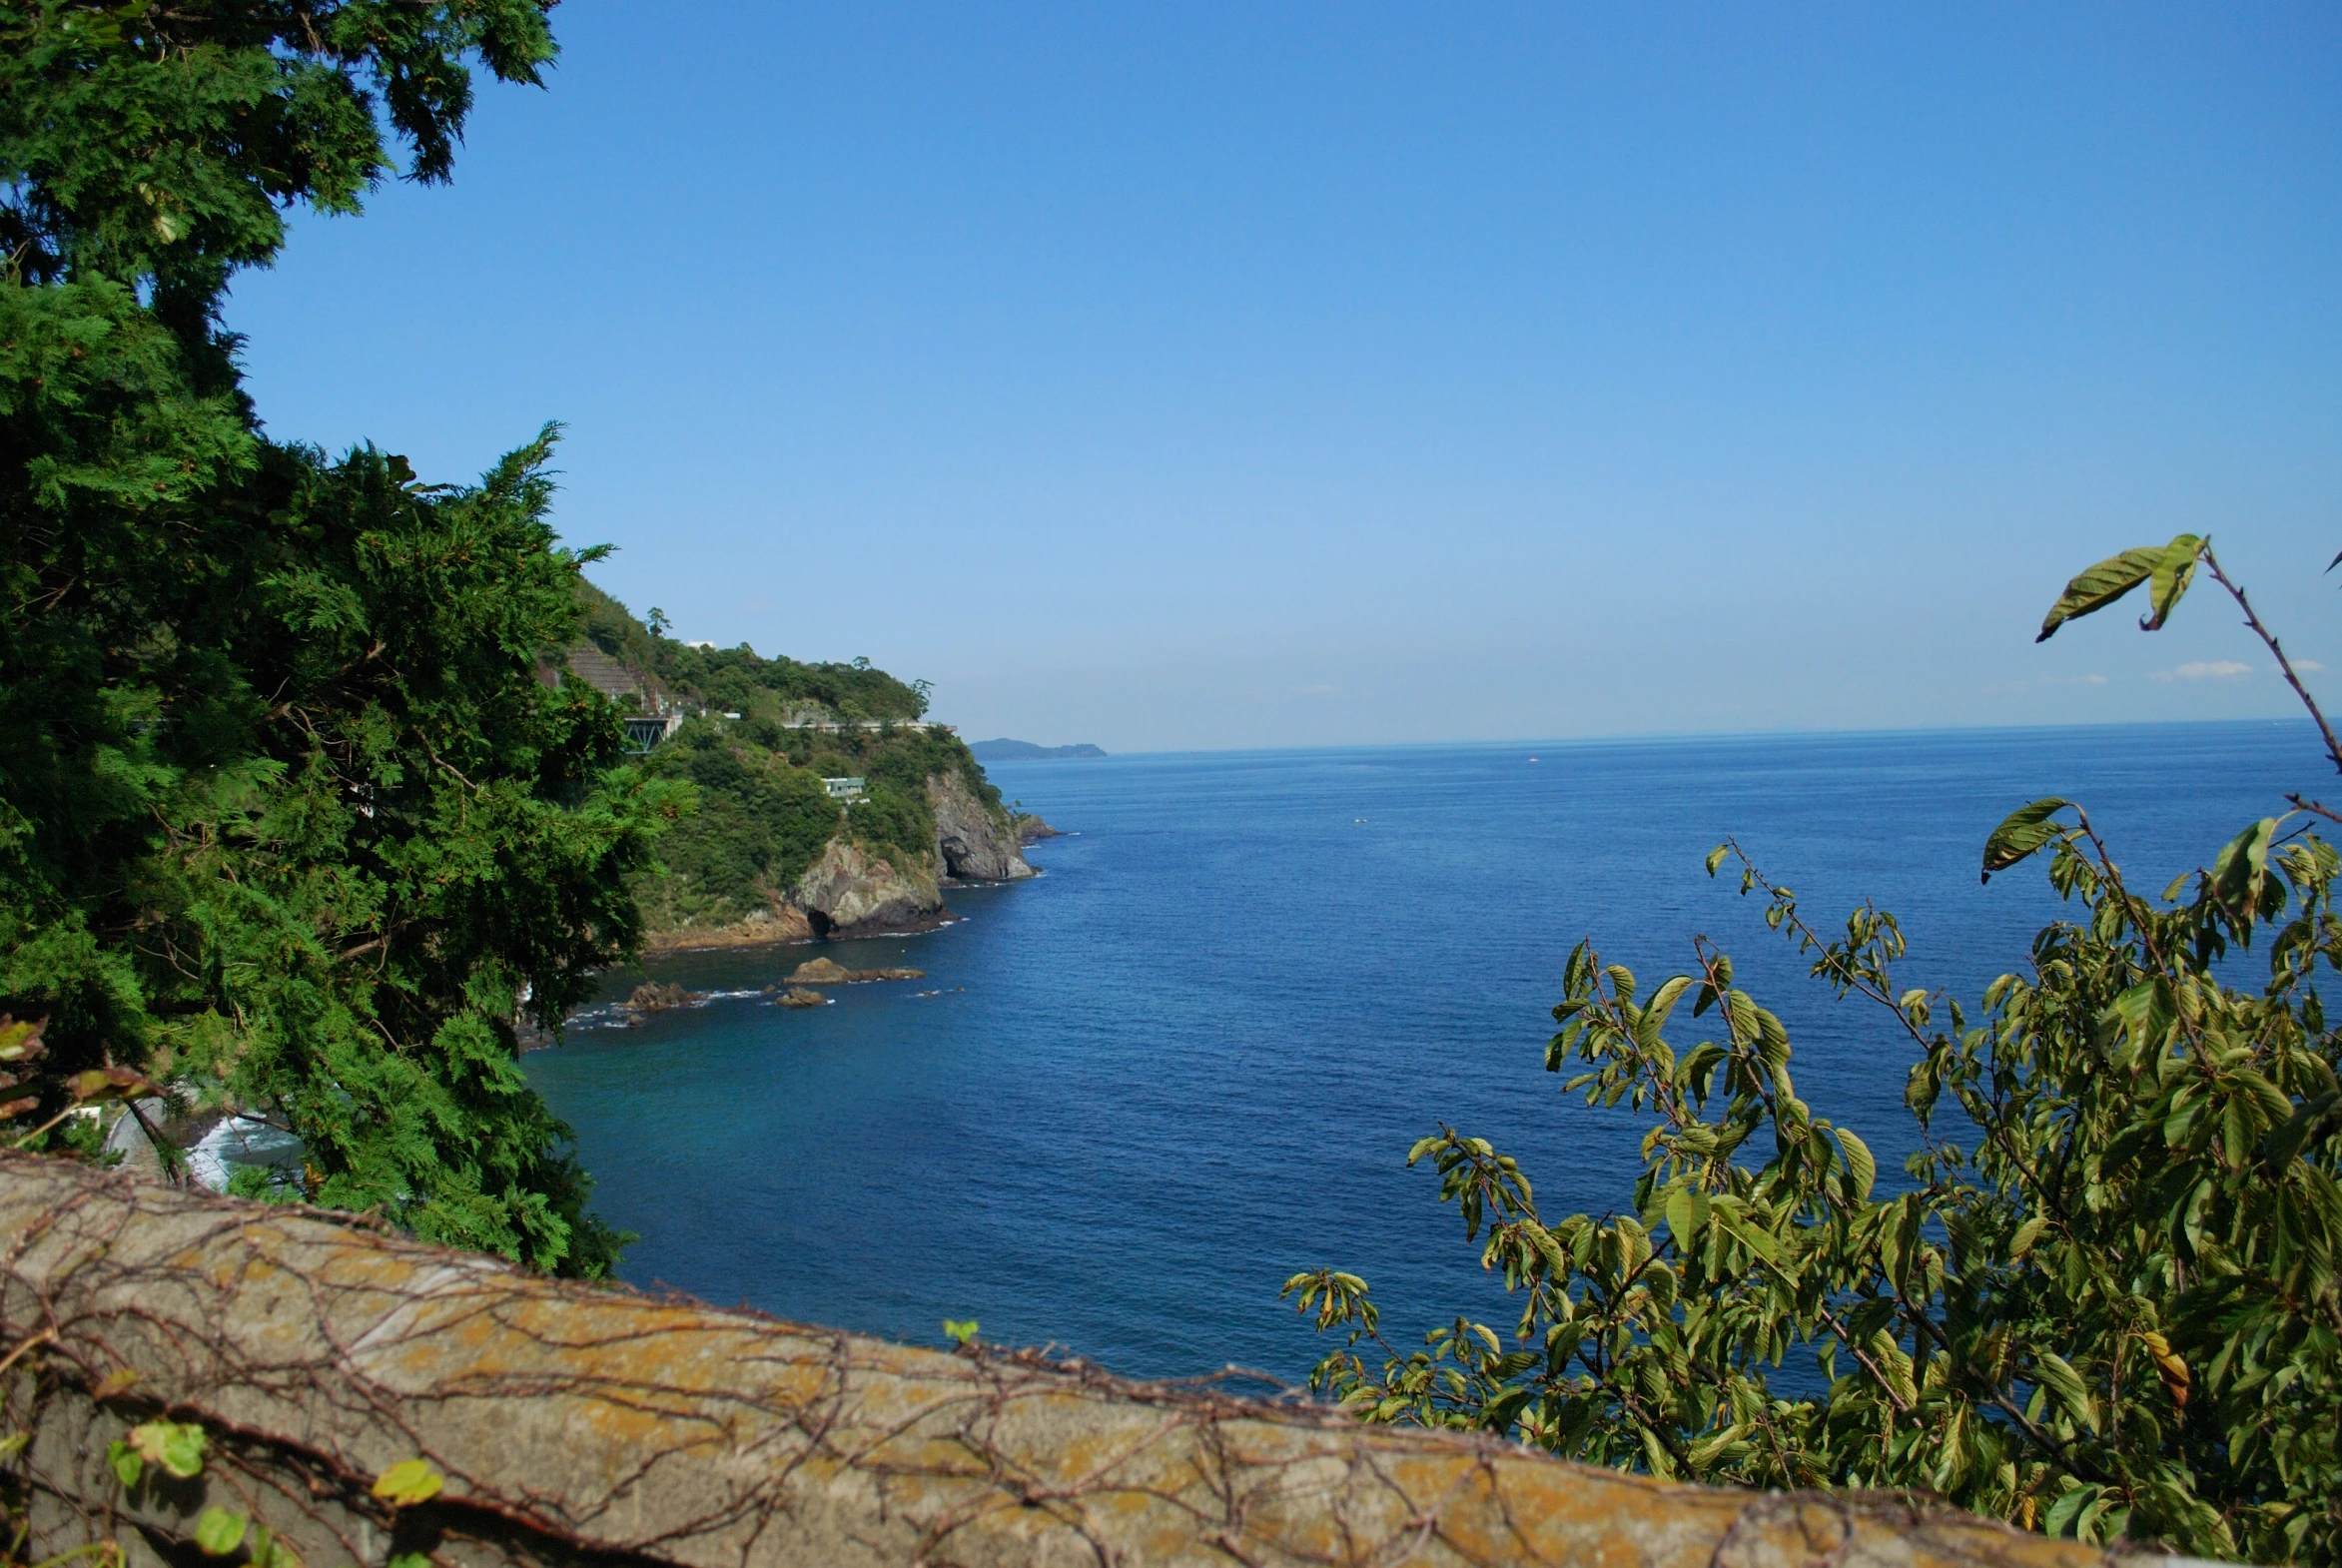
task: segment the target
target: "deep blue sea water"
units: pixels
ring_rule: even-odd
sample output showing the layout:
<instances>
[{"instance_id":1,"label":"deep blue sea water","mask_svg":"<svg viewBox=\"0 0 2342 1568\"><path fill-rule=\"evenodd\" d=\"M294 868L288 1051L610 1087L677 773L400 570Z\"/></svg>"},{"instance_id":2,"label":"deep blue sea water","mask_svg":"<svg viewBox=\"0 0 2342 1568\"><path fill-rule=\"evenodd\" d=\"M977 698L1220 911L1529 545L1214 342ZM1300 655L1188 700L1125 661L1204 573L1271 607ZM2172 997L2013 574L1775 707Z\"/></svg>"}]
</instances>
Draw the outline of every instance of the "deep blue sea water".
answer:
<instances>
[{"instance_id":1,"label":"deep blue sea water","mask_svg":"<svg viewBox=\"0 0 2342 1568\"><path fill-rule=\"evenodd\" d=\"M1296 1381L1323 1347L1276 1294L1294 1269L1330 1262L1366 1275L1394 1340L1465 1308L1498 1324L1510 1316L1427 1169L1404 1169L1410 1143L1445 1120L1520 1158L1549 1216L1627 1202L1640 1129L1628 1117L1589 1112L1541 1067L1563 960L1581 936L1652 983L1689 964L1695 932L1735 954L1741 980L1789 1023L1799 1092L1820 1112L1867 1135L1886 1165L1909 1145L1901 1094L1911 1049L1860 1002L1836 1004L1731 883L1706 877L1701 858L1729 831L1827 925L1867 894L1900 915L1912 947L1903 980L1974 997L2058 906L2035 867L1977 882L1982 839L2013 806L2048 793L2082 800L2137 885L2158 888L2321 771L2312 735L2298 722L1173 755L993 765L996 783L1072 835L1036 846L1037 881L952 893L961 922L928 936L827 946L847 966L917 965L928 981L837 988L827 1009L782 1011L757 994L818 948L680 956L655 966L658 977L730 996L629 1029L582 1029L525 1067L577 1138L605 1217L638 1233L624 1275L794 1318L939 1344L943 1317L976 1317L994 1342L1055 1345L1138 1375L1195 1375L1234 1361ZM1703 1037L1685 1011L1670 1033L1681 1045Z\"/></svg>"}]
</instances>

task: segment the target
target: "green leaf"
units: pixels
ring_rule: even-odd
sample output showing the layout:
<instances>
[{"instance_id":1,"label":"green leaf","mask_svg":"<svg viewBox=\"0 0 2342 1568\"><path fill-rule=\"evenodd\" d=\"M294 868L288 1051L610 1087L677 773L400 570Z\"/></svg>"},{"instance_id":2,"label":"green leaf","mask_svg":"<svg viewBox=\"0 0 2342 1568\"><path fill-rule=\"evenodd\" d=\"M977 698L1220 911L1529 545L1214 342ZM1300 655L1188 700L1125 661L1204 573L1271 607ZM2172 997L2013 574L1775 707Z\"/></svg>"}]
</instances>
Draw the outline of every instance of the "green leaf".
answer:
<instances>
[{"instance_id":1,"label":"green leaf","mask_svg":"<svg viewBox=\"0 0 2342 1568\"><path fill-rule=\"evenodd\" d=\"M2169 543L2155 566L2150 579L2150 614L2140 621L2141 630L2159 630L2186 589L2208 540L2191 534L2180 534Z\"/></svg>"},{"instance_id":2,"label":"green leaf","mask_svg":"<svg viewBox=\"0 0 2342 1568\"><path fill-rule=\"evenodd\" d=\"M2131 548L2099 562L2070 579L2042 623L2035 641L2047 640L2065 621L2092 614L2119 600L2131 590L2153 578L2187 534L2164 546Z\"/></svg>"},{"instance_id":3,"label":"green leaf","mask_svg":"<svg viewBox=\"0 0 2342 1568\"><path fill-rule=\"evenodd\" d=\"M2068 1537L2073 1534L2075 1523L2080 1513L2101 1494L2101 1488L2086 1485L2077 1487L2062 1494L2047 1510L2043 1520L2043 1532L2052 1537Z\"/></svg>"},{"instance_id":4,"label":"green leaf","mask_svg":"<svg viewBox=\"0 0 2342 1568\"><path fill-rule=\"evenodd\" d=\"M2210 878L2215 895L2232 914L2249 919L2259 908L2269 846L2280 819L2262 819L2237 835L2222 848L2211 869Z\"/></svg>"},{"instance_id":5,"label":"green leaf","mask_svg":"<svg viewBox=\"0 0 2342 1568\"><path fill-rule=\"evenodd\" d=\"M2033 854L2060 834L2064 829L2048 820L2058 811L2067 808L2071 803L2061 798L2049 797L2031 802L2010 814L1988 836L1982 858L1982 881L1987 882L1992 873L2016 864Z\"/></svg>"},{"instance_id":6,"label":"green leaf","mask_svg":"<svg viewBox=\"0 0 2342 1568\"><path fill-rule=\"evenodd\" d=\"M398 1508L420 1503L439 1493L444 1485L444 1477L427 1459L416 1457L394 1464L381 1474L372 1488L373 1495Z\"/></svg>"},{"instance_id":7,"label":"green leaf","mask_svg":"<svg viewBox=\"0 0 2342 1568\"><path fill-rule=\"evenodd\" d=\"M205 1509L198 1520L194 1538L200 1550L210 1556L225 1556L234 1552L243 1544L249 1524L248 1516L240 1513L232 1513L215 1504Z\"/></svg>"},{"instance_id":8,"label":"green leaf","mask_svg":"<svg viewBox=\"0 0 2342 1568\"><path fill-rule=\"evenodd\" d=\"M2043 1350L2036 1353L2035 1359L2041 1382L2048 1387L2071 1414L2093 1432L2098 1431L2098 1415L2083 1380L2071 1365L2053 1352Z\"/></svg>"},{"instance_id":9,"label":"green leaf","mask_svg":"<svg viewBox=\"0 0 2342 1568\"><path fill-rule=\"evenodd\" d=\"M1705 862L1706 871L1711 877L1715 876L1728 857L1730 850L1729 844L1723 844L1718 846L1709 853Z\"/></svg>"},{"instance_id":10,"label":"green leaf","mask_svg":"<svg viewBox=\"0 0 2342 1568\"><path fill-rule=\"evenodd\" d=\"M1837 1130L1837 1136L1844 1149L1848 1164L1846 1178L1848 1195L1852 1201L1859 1203L1868 1201L1876 1179L1876 1161L1866 1144L1852 1132L1843 1128Z\"/></svg>"},{"instance_id":11,"label":"green leaf","mask_svg":"<svg viewBox=\"0 0 2342 1568\"><path fill-rule=\"evenodd\" d=\"M2135 1055L2149 1048L2158 1032L2157 1025L2168 1022L2167 1018L2157 1018L2158 983L2150 978L2124 990L2109 1005L2104 1016L2121 1027L2131 1052Z\"/></svg>"},{"instance_id":12,"label":"green leaf","mask_svg":"<svg viewBox=\"0 0 2342 1568\"><path fill-rule=\"evenodd\" d=\"M178 1423L158 1420L133 1427L127 1435L129 1444L141 1457L180 1479L192 1478L201 1472L206 1446L206 1435L200 1423Z\"/></svg>"},{"instance_id":13,"label":"green leaf","mask_svg":"<svg viewBox=\"0 0 2342 1568\"><path fill-rule=\"evenodd\" d=\"M1692 977L1677 974L1662 984L1638 1018L1633 1032L1637 1043L1648 1049L1658 1041L1662 1028L1683 994L1692 985Z\"/></svg>"},{"instance_id":14,"label":"green leaf","mask_svg":"<svg viewBox=\"0 0 2342 1568\"><path fill-rule=\"evenodd\" d=\"M966 1345L978 1335L980 1325L977 1319L958 1320L945 1319L942 1324L945 1334L959 1345ZM1409 1163L1414 1163L1411 1157Z\"/></svg>"},{"instance_id":15,"label":"green leaf","mask_svg":"<svg viewBox=\"0 0 2342 1568\"><path fill-rule=\"evenodd\" d=\"M1678 1183L1670 1192L1666 1201L1665 1212L1670 1234L1680 1254L1688 1257L1695 1242L1691 1191L1686 1184Z\"/></svg>"},{"instance_id":16,"label":"green leaf","mask_svg":"<svg viewBox=\"0 0 2342 1568\"><path fill-rule=\"evenodd\" d=\"M127 1442L117 1439L110 1443L108 1449L108 1463L124 1488L135 1486L143 1474L145 1461Z\"/></svg>"}]
</instances>

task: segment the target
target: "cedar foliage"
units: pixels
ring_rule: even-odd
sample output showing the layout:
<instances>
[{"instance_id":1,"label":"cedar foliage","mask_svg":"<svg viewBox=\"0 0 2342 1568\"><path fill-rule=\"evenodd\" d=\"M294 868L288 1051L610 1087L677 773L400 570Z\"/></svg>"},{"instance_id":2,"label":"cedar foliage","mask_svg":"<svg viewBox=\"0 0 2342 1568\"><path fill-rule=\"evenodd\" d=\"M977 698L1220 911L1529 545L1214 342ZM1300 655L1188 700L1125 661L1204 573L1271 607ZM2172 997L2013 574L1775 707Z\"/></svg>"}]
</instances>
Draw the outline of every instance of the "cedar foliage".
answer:
<instances>
[{"instance_id":1,"label":"cedar foliage","mask_svg":"<svg viewBox=\"0 0 2342 1568\"><path fill-rule=\"evenodd\" d=\"M816 710L833 720L909 722L923 717L929 706L929 684L924 681L904 682L866 660L803 662L783 656L760 656L747 643L727 650L700 646L673 638L635 618L626 606L588 582L581 589L586 636L605 653L720 712L739 712L752 722L773 723L799 710Z\"/></svg>"},{"instance_id":2,"label":"cedar foliage","mask_svg":"<svg viewBox=\"0 0 2342 1568\"><path fill-rule=\"evenodd\" d=\"M606 1271L618 1239L592 1218L566 1136L513 1066L515 1019L553 1023L640 935L629 883L683 792L626 766L616 714L591 690L539 681L539 660L576 636L579 554L560 547L548 522L550 427L469 486L422 483L403 459L365 444L339 458L262 435L217 311L232 272L273 259L291 206L352 214L403 150L409 179L445 179L471 97L471 64L531 84L554 51L540 0L221 0L194 6L0 2L0 1011L39 1022L48 1071L21 1120L49 1120L91 1070L146 1076L278 1119L303 1140L292 1195L385 1214L426 1236L577 1274Z\"/></svg>"},{"instance_id":3,"label":"cedar foliage","mask_svg":"<svg viewBox=\"0 0 2342 1568\"><path fill-rule=\"evenodd\" d=\"M2342 1558L2342 1036L2327 1021L2317 981L2342 965L2341 854L2312 828L2342 816L2296 794L2291 812L2255 823L2158 897L2132 887L2081 807L2049 798L2014 811L1983 847L1985 877L2037 855L2074 914L2038 932L2024 967L1991 983L1974 1011L1900 976L1905 943L1893 916L1866 904L1829 934L1729 841L1712 855L1839 996L1861 998L1910 1067L1906 1098L1919 1140L1903 1182L1882 1186L1867 1143L1797 1097L1783 1024L1736 984L1729 956L1696 938L1694 968L1651 987L1582 943L1570 956L1545 1065L1596 1104L1651 1118L1632 1202L1613 1213L1545 1219L1524 1172L1484 1141L1448 1128L1419 1142L1484 1258L1521 1302L1511 1339L1462 1315L1404 1351L1385 1340L1364 1279L1326 1267L1294 1275L1284 1287L1323 1329L1349 1330L1312 1376L1366 1419L1494 1429L1573 1458L1670 1477L1773 1488L1862 1487L1919 1490L2055 1536L2160 1539L2200 1555L2333 1565ZM2278 643L2199 537L2125 552L2073 578L2040 633L2150 586L2149 631L2161 625L2201 565L2229 593L2309 708L2337 769L2342 750ZM1687 999L1708 1037L1683 1043L1679 1008ZM1780 1376L1786 1358L1809 1352L1821 1377Z\"/></svg>"}]
</instances>

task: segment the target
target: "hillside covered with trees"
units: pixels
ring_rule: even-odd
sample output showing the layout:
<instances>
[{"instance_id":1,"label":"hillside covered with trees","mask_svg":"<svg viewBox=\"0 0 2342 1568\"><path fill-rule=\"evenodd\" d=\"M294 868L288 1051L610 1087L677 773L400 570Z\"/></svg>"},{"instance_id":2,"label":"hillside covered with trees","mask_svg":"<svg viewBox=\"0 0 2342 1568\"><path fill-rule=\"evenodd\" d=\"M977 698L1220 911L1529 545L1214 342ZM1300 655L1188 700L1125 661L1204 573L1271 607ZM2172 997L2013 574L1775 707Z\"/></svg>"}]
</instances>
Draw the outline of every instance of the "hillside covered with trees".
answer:
<instances>
[{"instance_id":1,"label":"hillside covered with trees","mask_svg":"<svg viewBox=\"0 0 2342 1568\"><path fill-rule=\"evenodd\" d=\"M688 644L665 635L656 613L645 623L602 590L582 584L585 637L689 716L644 762L647 777L692 785L697 806L662 839L659 864L636 883L653 946L759 941L928 925L941 916L944 881L1016 879L1029 875L1010 815L968 748L948 729L923 723L929 696L924 682L903 682L864 661L816 663ZM824 780L862 779L863 794L849 803L833 797Z\"/></svg>"}]
</instances>

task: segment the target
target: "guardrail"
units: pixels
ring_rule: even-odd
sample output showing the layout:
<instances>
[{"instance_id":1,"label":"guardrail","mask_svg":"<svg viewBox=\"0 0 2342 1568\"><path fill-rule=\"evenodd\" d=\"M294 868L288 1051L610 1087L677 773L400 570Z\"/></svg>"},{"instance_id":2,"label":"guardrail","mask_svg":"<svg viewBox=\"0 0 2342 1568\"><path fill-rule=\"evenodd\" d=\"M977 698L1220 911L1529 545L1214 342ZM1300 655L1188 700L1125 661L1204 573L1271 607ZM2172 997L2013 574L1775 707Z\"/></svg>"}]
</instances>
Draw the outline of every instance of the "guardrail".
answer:
<instances>
[{"instance_id":1,"label":"guardrail","mask_svg":"<svg viewBox=\"0 0 2342 1568\"><path fill-rule=\"evenodd\" d=\"M932 1351L629 1291L554 1281L328 1213L223 1199L69 1164L0 1156L0 1333L6 1334L5 1430L30 1434L7 1464L29 1502L28 1562L114 1539L133 1563L191 1568L206 1509L249 1516L311 1568L375 1568L412 1552L446 1568L505 1563L540 1568L764 1568L768 1565L1582 1564L1613 1568L2085 1568L2118 1558L1889 1495L1764 1495L1682 1486L1559 1462L1497 1440L1360 1425L1319 1406L1245 1401L1204 1386L1140 1383L1028 1354ZM126 1488L107 1454L135 1425L201 1421L210 1443L200 1474L181 1481L152 1466ZM446 1479L437 1495L394 1507L374 1492L385 1471L419 1457Z\"/></svg>"}]
</instances>

